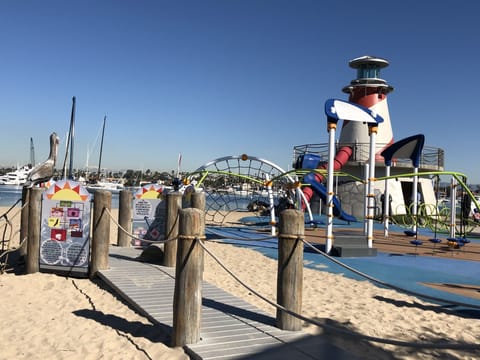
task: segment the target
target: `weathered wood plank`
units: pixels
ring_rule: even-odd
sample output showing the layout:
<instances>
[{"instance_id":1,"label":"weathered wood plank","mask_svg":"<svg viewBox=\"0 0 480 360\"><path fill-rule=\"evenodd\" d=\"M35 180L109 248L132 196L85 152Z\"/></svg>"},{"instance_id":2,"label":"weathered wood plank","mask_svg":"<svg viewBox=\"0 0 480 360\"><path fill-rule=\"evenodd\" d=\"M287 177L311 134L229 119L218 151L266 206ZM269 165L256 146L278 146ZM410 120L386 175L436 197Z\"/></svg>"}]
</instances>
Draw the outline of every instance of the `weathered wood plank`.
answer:
<instances>
[{"instance_id":1,"label":"weathered wood plank","mask_svg":"<svg viewBox=\"0 0 480 360\"><path fill-rule=\"evenodd\" d=\"M193 359L230 359L252 358L265 359L264 354L278 353L282 356L274 358L311 359L325 358L326 354L330 354L332 358L348 358L352 355L330 345L326 346L328 352L320 351L315 347L310 351L301 350L296 343L309 336L299 331L285 331L275 327L275 318L263 312L254 306L210 284L204 282L202 286L202 320L200 330L200 340L195 344L189 344L184 348ZM162 331L171 331L173 323L174 269L140 262L136 260L140 253L138 249L113 247L110 250L109 270L98 270L98 275L122 297L135 308L156 324L161 326Z\"/></svg>"}]
</instances>

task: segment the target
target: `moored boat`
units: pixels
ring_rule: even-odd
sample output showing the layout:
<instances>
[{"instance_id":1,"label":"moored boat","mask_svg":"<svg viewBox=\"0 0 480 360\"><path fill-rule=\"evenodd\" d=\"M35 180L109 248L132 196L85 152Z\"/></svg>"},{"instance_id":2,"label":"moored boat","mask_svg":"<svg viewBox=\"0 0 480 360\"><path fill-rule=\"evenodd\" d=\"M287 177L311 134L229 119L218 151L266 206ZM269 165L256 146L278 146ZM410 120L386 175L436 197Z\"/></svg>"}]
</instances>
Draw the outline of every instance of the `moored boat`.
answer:
<instances>
[{"instance_id":1,"label":"moored boat","mask_svg":"<svg viewBox=\"0 0 480 360\"><path fill-rule=\"evenodd\" d=\"M107 190L112 192L115 193L119 192L125 189L125 188L124 184L120 182L108 181L97 181L96 183L88 184L86 185L86 189L91 192L98 190Z\"/></svg>"},{"instance_id":2,"label":"moored boat","mask_svg":"<svg viewBox=\"0 0 480 360\"><path fill-rule=\"evenodd\" d=\"M0 185L10 185L21 186L25 184L27 180L28 175L31 171L32 169L29 165L25 165L21 167L16 169L15 171L9 172L4 175L0 177Z\"/></svg>"}]
</instances>

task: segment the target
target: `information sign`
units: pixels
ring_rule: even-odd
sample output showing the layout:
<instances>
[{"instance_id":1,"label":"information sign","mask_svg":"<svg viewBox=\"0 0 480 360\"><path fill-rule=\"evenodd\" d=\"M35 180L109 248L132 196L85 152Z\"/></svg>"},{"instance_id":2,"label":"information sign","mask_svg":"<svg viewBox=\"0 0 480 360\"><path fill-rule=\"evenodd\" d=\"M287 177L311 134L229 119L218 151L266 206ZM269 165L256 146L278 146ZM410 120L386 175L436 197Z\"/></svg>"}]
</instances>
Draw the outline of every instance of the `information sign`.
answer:
<instances>
[{"instance_id":1,"label":"information sign","mask_svg":"<svg viewBox=\"0 0 480 360\"><path fill-rule=\"evenodd\" d=\"M44 191L42 198L41 233L40 244L40 270L77 275L88 275L88 270L90 251L90 207L91 195L80 183L69 180L61 180L54 183Z\"/></svg>"},{"instance_id":2,"label":"information sign","mask_svg":"<svg viewBox=\"0 0 480 360\"><path fill-rule=\"evenodd\" d=\"M133 204L133 231L135 236L148 240L156 241L165 239L166 205L165 196L168 190L165 186L156 184L143 185L134 195ZM139 240L133 240L133 245L138 246L145 245Z\"/></svg>"}]
</instances>

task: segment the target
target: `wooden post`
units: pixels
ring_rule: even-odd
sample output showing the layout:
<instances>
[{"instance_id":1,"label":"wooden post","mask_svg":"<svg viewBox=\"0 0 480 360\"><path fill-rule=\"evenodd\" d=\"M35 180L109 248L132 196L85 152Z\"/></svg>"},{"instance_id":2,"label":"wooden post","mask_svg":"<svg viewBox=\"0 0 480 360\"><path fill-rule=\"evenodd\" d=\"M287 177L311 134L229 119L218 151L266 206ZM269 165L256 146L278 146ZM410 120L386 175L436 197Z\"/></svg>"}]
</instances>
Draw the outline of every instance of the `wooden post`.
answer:
<instances>
[{"instance_id":1,"label":"wooden post","mask_svg":"<svg viewBox=\"0 0 480 360\"><path fill-rule=\"evenodd\" d=\"M199 243L205 237L205 219L204 212L198 209L190 208L180 210L179 215L179 223L180 231L176 264L175 287L173 305L173 321L172 346L182 346L189 344L197 343L200 339L201 306L202 304L202 286L204 258L203 249Z\"/></svg>"},{"instance_id":2,"label":"wooden post","mask_svg":"<svg viewBox=\"0 0 480 360\"><path fill-rule=\"evenodd\" d=\"M191 207L199 209L203 211L205 210L205 194L202 190L201 192L193 192L191 195Z\"/></svg>"},{"instance_id":3,"label":"wooden post","mask_svg":"<svg viewBox=\"0 0 480 360\"><path fill-rule=\"evenodd\" d=\"M39 271L39 261L40 239L41 213L41 200L43 189L41 188L31 188L29 192L28 209L28 241L27 246L26 269L26 273L29 274L35 273Z\"/></svg>"},{"instance_id":4,"label":"wooden post","mask_svg":"<svg viewBox=\"0 0 480 360\"><path fill-rule=\"evenodd\" d=\"M29 216L29 207L28 205L30 193L30 187L22 187L22 205L21 216L20 239L20 243L26 238L28 239L28 230L29 224L28 220ZM28 240L19 248L19 253L20 257L25 257L27 253L27 246Z\"/></svg>"},{"instance_id":5,"label":"wooden post","mask_svg":"<svg viewBox=\"0 0 480 360\"><path fill-rule=\"evenodd\" d=\"M178 235L179 227L179 222L178 217L179 211L182 207L182 194L179 192L172 192L167 194L166 199L167 216L165 228L165 240L176 239ZM174 267L176 262L177 252L177 240L167 241L164 245L164 252L163 265L169 267Z\"/></svg>"},{"instance_id":6,"label":"wooden post","mask_svg":"<svg viewBox=\"0 0 480 360\"><path fill-rule=\"evenodd\" d=\"M303 242L300 240L304 238L304 216L301 211L290 209L286 209L280 215L279 231L278 260L277 295L277 303L289 310L299 314L301 313L302 305L303 281ZM277 309L277 313L276 317L277 327L284 330L299 331L302 327L302 321L284 311Z\"/></svg>"},{"instance_id":7,"label":"wooden post","mask_svg":"<svg viewBox=\"0 0 480 360\"><path fill-rule=\"evenodd\" d=\"M92 231L91 264L89 277L94 278L98 270L104 270L108 269L108 261L110 237L110 219L109 215L104 209L111 209L111 203L112 195L110 191L104 190L96 190L94 194L94 205Z\"/></svg>"},{"instance_id":8,"label":"wooden post","mask_svg":"<svg viewBox=\"0 0 480 360\"><path fill-rule=\"evenodd\" d=\"M119 197L119 210L118 219L119 225L129 233L132 233L132 192L128 190L121 190ZM129 235L119 228L117 236L117 245L120 247L130 247L131 241Z\"/></svg>"}]
</instances>

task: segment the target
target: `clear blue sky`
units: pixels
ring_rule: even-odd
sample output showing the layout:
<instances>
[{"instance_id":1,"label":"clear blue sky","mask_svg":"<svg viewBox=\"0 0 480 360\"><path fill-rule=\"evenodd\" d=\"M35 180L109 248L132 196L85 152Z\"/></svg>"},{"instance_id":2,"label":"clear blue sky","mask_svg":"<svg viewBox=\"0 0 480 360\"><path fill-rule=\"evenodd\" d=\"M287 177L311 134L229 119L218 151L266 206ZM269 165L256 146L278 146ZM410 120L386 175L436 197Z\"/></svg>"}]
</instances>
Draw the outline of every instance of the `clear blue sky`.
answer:
<instances>
[{"instance_id":1,"label":"clear blue sky","mask_svg":"<svg viewBox=\"0 0 480 360\"><path fill-rule=\"evenodd\" d=\"M30 138L34 139L37 163L48 157L48 135L55 130L63 138L57 168L62 168L73 95L77 98L74 161L75 168L85 167L88 147L92 153L88 165L97 166L99 144L93 149L105 114L107 119L102 166L112 169L174 170L179 152L183 157L182 170L192 170L218 157L245 153L264 158L287 169L292 162L293 146L308 143L327 143L328 137L323 106L328 98L348 99L341 89L357 76L347 61L360 56L371 55L387 58L391 65L380 74L395 89L388 98L395 140L418 133L425 133L427 146L440 147L446 150L446 169L467 173L470 183L480 183L478 160L480 131L478 88L480 82L478 24L480 1L386 1L380 2L295 0L218 0L214 1L112 0L69 1L65 0L2 0L0 4L0 116L2 127L0 134L0 166L28 163Z\"/></svg>"}]
</instances>

